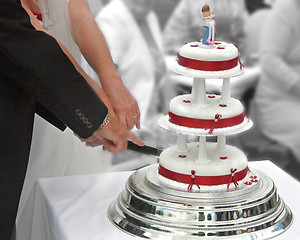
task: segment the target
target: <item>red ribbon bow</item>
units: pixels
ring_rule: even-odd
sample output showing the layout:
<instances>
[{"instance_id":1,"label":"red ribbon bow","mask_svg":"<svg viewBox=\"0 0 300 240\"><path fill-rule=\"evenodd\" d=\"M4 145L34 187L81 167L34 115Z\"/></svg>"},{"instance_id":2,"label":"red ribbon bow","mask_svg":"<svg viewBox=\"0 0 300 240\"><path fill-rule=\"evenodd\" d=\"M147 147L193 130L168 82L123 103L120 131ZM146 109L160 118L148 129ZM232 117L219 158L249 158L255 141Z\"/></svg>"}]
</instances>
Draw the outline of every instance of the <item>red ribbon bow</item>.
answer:
<instances>
[{"instance_id":1,"label":"red ribbon bow","mask_svg":"<svg viewBox=\"0 0 300 240\"><path fill-rule=\"evenodd\" d=\"M221 119L222 115L217 113L215 116L215 118L210 126L206 128L207 129L205 130L210 129L209 134L213 134L212 133L217 124L220 119Z\"/></svg>"},{"instance_id":2,"label":"red ribbon bow","mask_svg":"<svg viewBox=\"0 0 300 240\"><path fill-rule=\"evenodd\" d=\"M197 182L195 174L195 170L192 170L191 173L191 178L190 183L188 187L188 191L192 191L192 188L195 183L196 185L200 190L200 187Z\"/></svg>"},{"instance_id":3,"label":"red ribbon bow","mask_svg":"<svg viewBox=\"0 0 300 240\"><path fill-rule=\"evenodd\" d=\"M238 187L239 185L235 179L234 181L234 176L236 171L237 171L236 167L234 170L232 167L231 171L231 175L227 186L228 189L231 183L234 183L235 187Z\"/></svg>"}]
</instances>

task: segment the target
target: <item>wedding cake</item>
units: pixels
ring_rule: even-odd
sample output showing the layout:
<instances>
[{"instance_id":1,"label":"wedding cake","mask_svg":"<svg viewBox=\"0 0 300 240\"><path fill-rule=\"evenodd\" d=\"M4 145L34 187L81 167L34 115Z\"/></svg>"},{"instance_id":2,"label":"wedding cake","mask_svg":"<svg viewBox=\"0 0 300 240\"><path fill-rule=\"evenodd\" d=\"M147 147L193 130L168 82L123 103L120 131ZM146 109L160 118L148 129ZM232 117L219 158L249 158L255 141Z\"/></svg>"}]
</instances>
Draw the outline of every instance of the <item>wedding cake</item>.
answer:
<instances>
[{"instance_id":1,"label":"wedding cake","mask_svg":"<svg viewBox=\"0 0 300 240\"><path fill-rule=\"evenodd\" d=\"M209 6L205 5L202 9L204 21L204 32L203 39L185 44L181 48L172 66L173 72L194 78L191 93L178 96L171 100L169 106L169 113L157 121L163 129L177 133L178 137L177 145L166 149L159 155L159 163L146 167L134 172L127 181L125 188L120 194L117 200L112 203L108 211L109 218L114 225L126 232L147 239L183 239L187 240L200 239L269 239L285 231L291 225L293 217L291 212L277 193L276 187L271 179L259 171L249 168L247 156L237 147L226 144L227 135L237 134L248 130L252 125L252 121L246 116L244 107L240 101L231 97L230 90L230 77L236 76L243 73L243 66L240 60L238 49L232 44L214 40L214 21L210 16ZM224 79L220 95L206 93L206 78ZM197 141L188 141L191 134ZM206 139L213 138L212 142Z\"/></svg>"},{"instance_id":2,"label":"wedding cake","mask_svg":"<svg viewBox=\"0 0 300 240\"><path fill-rule=\"evenodd\" d=\"M188 43L183 45L180 50L173 68L175 72L180 74L194 77L194 82L191 93L178 96L172 99L169 105L168 124L163 123L162 125L169 130L185 134L193 133L199 135L200 139L199 143L188 143L182 134L179 136L178 145L167 149L160 155L160 162L158 170L159 179L166 187L179 190L198 191L225 191L229 190L247 188L256 184L259 180L257 174L249 169L246 155L240 150L233 146L226 145L226 133L231 132L236 133L243 130L247 125L251 125L251 121L246 117L244 107L240 101L230 96L230 81L229 76L234 76L242 73L243 66L240 60L238 49L232 44L220 41L210 41L210 44L203 44L207 40L203 40ZM210 94L206 94L205 78L223 77L223 86L221 95ZM206 142L206 136L217 135L218 139L217 143Z\"/></svg>"}]
</instances>

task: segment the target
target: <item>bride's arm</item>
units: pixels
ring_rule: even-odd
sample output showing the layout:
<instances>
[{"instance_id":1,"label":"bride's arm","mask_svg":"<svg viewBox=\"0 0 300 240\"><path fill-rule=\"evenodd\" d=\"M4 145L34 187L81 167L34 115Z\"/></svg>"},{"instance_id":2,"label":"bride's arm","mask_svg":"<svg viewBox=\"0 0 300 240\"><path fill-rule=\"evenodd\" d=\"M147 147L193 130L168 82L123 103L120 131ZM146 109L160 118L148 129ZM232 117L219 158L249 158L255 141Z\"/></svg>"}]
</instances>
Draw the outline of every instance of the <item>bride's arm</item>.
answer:
<instances>
[{"instance_id":1,"label":"bride's arm","mask_svg":"<svg viewBox=\"0 0 300 240\"><path fill-rule=\"evenodd\" d=\"M21 1L22 3L23 8L26 10L30 18L31 23L34 27L36 29L44 32L56 39L62 50L68 57L75 67L76 69L85 79L98 95L105 104L106 105L110 105L109 101L105 93L101 87L94 82L83 70L73 57L64 46L61 42L48 32L47 32L36 18L32 12L29 6L23 1Z\"/></svg>"},{"instance_id":2,"label":"bride's arm","mask_svg":"<svg viewBox=\"0 0 300 240\"><path fill-rule=\"evenodd\" d=\"M68 57L73 64L76 69L85 79L97 94L103 102L108 108L108 114L110 118L109 124L104 128L100 130L95 131L93 135L84 141L91 146L104 145L105 148L113 152L117 152L126 149L126 139L130 140L140 145L144 145L143 141L142 141L124 127L120 127L120 122L113 109L107 96L100 86L93 81L82 69L75 60L65 47L56 39L62 50ZM22 6L27 12L30 18L31 23L36 30L42 31L55 38L44 29L40 23L33 14L30 8L26 3L22 2Z\"/></svg>"},{"instance_id":3,"label":"bride's arm","mask_svg":"<svg viewBox=\"0 0 300 240\"><path fill-rule=\"evenodd\" d=\"M86 0L69 0L69 11L72 28L73 37L80 49L80 50L90 65L98 75L102 86L109 98L115 111L123 123L130 129L135 126L140 129L140 120L139 122L140 114L139 109L136 101L124 85L111 58L110 52L105 39L101 31L95 21L92 15Z\"/></svg>"}]
</instances>

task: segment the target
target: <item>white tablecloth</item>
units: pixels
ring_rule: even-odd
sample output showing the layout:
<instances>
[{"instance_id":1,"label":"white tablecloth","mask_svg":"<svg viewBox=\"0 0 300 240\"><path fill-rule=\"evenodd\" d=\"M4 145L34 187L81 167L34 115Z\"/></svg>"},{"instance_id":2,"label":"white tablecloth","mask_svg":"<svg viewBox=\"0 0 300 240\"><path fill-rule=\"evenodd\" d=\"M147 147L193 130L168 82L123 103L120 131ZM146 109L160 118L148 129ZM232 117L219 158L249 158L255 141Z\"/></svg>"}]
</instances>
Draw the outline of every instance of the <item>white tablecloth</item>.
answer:
<instances>
[{"instance_id":1,"label":"white tablecloth","mask_svg":"<svg viewBox=\"0 0 300 240\"><path fill-rule=\"evenodd\" d=\"M34 212L32 234L32 239L37 240L125 240L139 239L123 232L111 224L107 216L107 210L112 201L116 199L119 194L123 189L126 181L132 172L113 172L94 175L89 175L62 177L39 179L36 185L36 191ZM262 171L272 178L278 188L278 192L285 202L291 209L294 215L294 224L283 234L273 239L280 240L295 240L300 238L300 209L298 200L300 195L300 183L295 179L273 164L269 161L249 162L250 167Z\"/></svg>"}]
</instances>

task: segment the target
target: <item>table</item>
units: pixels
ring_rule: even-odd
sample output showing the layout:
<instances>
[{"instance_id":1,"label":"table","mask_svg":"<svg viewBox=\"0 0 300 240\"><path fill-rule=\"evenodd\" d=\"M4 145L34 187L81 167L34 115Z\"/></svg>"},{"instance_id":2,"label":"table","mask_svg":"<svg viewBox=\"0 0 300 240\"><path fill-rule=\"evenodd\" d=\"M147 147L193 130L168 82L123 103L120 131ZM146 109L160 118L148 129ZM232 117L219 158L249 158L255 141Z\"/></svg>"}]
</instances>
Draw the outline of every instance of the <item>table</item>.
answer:
<instances>
[{"instance_id":1,"label":"table","mask_svg":"<svg viewBox=\"0 0 300 240\"><path fill-rule=\"evenodd\" d=\"M32 232L32 239L45 240L123 240L142 239L123 232L112 225L107 217L107 210L111 202L116 199L119 194L123 189L126 181L132 172L128 171L126 172L115 172L92 175L86 175L50 178L38 179L36 186L36 190ZM255 169L262 171L273 179L280 195L293 212L294 216L294 221L291 227L284 233L273 239L277 240L296 239L300 237L300 210L297 199L300 195L300 183L281 169L269 161L263 161L249 162L249 166Z\"/></svg>"}]
</instances>

